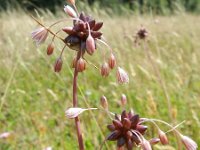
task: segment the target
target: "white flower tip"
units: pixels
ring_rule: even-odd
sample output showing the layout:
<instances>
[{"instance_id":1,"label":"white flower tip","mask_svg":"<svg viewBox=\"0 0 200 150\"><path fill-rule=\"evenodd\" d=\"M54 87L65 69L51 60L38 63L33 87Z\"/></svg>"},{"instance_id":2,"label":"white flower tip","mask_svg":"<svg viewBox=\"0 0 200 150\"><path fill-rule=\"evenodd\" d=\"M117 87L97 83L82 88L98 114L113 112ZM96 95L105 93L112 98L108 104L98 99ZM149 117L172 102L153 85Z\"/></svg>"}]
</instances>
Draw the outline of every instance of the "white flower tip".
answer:
<instances>
[{"instance_id":1,"label":"white flower tip","mask_svg":"<svg viewBox=\"0 0 200 150\"><path fill-rule=\"evenodd\" d=\"M74 9L68 5L65 5L64 8L64 10L70 17L75 18L77 17L77 15Z\"/></svg>"},{"instance_id":2,"label":"white flower tip","mask_svg":"<svg viewBox=\"0 0 200 150\"><path fill-rule=\"evenodd\" d=\"M82 113L87 110L94 110L98 108L89 108L85 109L81 108L70 108L66 110L65 113L67 118L72 119L77 117Z\"/></svg>"},{"instance_id":3,"label":"white flower tip","mask_svg":"<svg viewBox=\"0 0 200 150\"><path fill-rule=\"evenodd\" d=\"M127 73L128 72L126 72L120 67L118 67L117 72L117 79L119 83L123 84L124 83L128 83L129 81L129 77Z\"/></svg>"}]
</instances>

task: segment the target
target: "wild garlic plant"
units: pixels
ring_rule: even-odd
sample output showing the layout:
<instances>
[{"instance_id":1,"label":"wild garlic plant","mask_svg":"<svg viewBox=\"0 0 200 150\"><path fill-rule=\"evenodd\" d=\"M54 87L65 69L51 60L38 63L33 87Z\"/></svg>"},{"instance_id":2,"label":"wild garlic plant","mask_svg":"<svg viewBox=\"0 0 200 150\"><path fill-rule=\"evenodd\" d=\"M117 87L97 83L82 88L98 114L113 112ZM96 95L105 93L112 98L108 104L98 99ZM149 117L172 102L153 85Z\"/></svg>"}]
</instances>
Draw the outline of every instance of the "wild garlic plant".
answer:
<instances>
[{"instance_id":1,"label":"wild garlic plant","mask_svg":"<svg viewBox=\"0 0 200 150\"><path fill-rule=\"evenodd\" d=\"M109 104L106 97L102 96L100 100L101 105L106 111L108 113L112 115L111 120L112 118L112 123L108 125L107 126L107 127L111 133L106 138L101 146L100 150L102 149L104 142L109 141L116 141L116 149L119 150L125 150L123 149L131 150L139 148L142 150L152 150L152 146L156 144L161 143L162 145L166 145L170 143L169 142L167 135L171 132L175 132L173 133L177 136L184 146L186 150L196 150L198 147L195 141L194 141L189 137L184 135L179 131L177 129L180 125L184 123L184 121L175 126L172 125L162 120L153 118L147 118L141 117L136 113L132 110L128 112L124 109L127 101L126 95L122 94L121 99L121 105L124 110L122 112L120 115L109 112L108 105ZM147 124L151 124L156 128L157 132L156 136L149 139L145 137L147 129L148 130L152 130L148 128ZM160 128L159 124L162 124L168 127L169 129L168 131L164 131Z\"/></svg>"},{"instance_id":2,"label":"wild garlic plant","mask_svg":"<svg viewBox=\"0 0 200 150\"><path fill-rule=\"evenodd\" d=\"M60 39L64 45L62 50L55 63L54 68L54 72L60 72L62 68L63 62L63 54L66 48L76 51L76 55L72 62L72 67L74 68L73 81L73 92L72 90L73 98L73 108L66 109L66 116L71 119L75 119L75 123L77 132L77 136L80 150L84 150L84 145L80 125L80 121L78 115L87 110L95 109L97 108L88 108L84 109L78 106L77 87L78 78L78 74L86 70L86 65L91 63L85 59L84 55L88 55L92 56L94 52L95 53L98 48L98 44L104 44L108 49L110 54L107 60L104 55L102 65L99 70L99 68L95 66L99 71L102 77L107 77L112 69L116 68L117 63L115 56L111 47L107 43L104 39L102 35L103 33L99 30L103 27L103 22L98 22L90 16L83 13L83 12L79 13L76 6L75 0L70 0L68 1L71 6L68 5L64 6L64 12L70 17L68 18L62 19L48 26L42 23L38 19L34 18L36 17L30 16L42 27L32 32L32 37L36 44L36 45L40 45L46 40L49 35L52 35L52 39L50 43L47 48L47 55L51 55L54 51L55 48L54 43L55 38ZM129 78L127 73L120 67L117 67L116 72L116 76L119 83L125 83L129 82ZM56 32L54 32L51 28L62 22L62 23L67 21L70 21L74 25L70 26L64 27ZM66 36L61 38L60 34L61 32L65 32Z\"/></svg>"}]
</instances>

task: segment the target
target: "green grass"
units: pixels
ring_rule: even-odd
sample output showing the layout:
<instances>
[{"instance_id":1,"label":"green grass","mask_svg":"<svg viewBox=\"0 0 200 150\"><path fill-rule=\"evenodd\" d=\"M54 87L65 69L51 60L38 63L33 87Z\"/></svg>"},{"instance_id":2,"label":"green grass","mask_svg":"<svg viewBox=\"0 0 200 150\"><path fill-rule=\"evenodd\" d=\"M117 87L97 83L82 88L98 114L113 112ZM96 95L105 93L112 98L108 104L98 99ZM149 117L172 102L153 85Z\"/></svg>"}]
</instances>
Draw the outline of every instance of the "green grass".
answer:
<instances>
[{"instance_id":1,"label":"green grass","mask_svg":"<svg viewBox=\"0 0 200 150\"><path fill-rule=\"evenodd\" d=\"M128 71L130 78L130 83L126 85L117 85L114 71L112 71L109 77L105 79L101 77L99 71L92 66L88 65L87 70L83 73L79 75L79 106L84 107L99 107L99 99L101 95L107 96L109 103L109 108L111 112L121 113L122 108L119 107L119 100L122 93L126 94L128 98L127 110L134 109L141 117L158 118L169 122L167 104L164 94L160 86L156 81L155 75L143 50L139 47L135 47L133 43L133 36L142 23L150 32L149 37L149 44L154 60L159 68L162 78L166 84L172 105L173 119L176 124L186 119L186 123L178 127L183 133L191 137L198 143L200 143L200 110L199 112L200 104L200 44L199 40L200 34L200 17L186 14L180 14L176 16L165 17L139 16L110 17L103 13L96 17L104 21L103 33L109 43L113 47L119 64ZM5 150L16 150L20 149L37 150L50 146L57 150L65 150L77 149L76 133L73 120L69 120L65 118L64 113L67 108L72 106L72 70L70 66L73 56L76 54L70 50L66 50L64 60L64 64L62 72L58 74L53 72L53 65L60 51L58 51L51 57L46 56L46 48L48 41L43 45L37 48L30 37L30 32L36 27L36 23L25 13L21 11L17 12L0 13L0 111L0 133L7 131L13 131L13 136L6 140L0 139L0 149ZM81 115L82 128L86 149L91 150L98 149L104 138L108 133L106 126L111 121L104 111L100 111L86 112ZM95 54L94 57L87 56L90 61L99 67L102 62L102 57L101 50L106 51L106 47L102 46ZM66 14L59 13L56 17L49 13L43 17L47 25ZM176 148L175 138L170 134L171 145ZM111 142L108 149L115 149L115 144ZM56 50L61 50L62 44L58 42ZM155 134L154 130L148 132L148 136ZM165 148L157 146L156 149L163 149ZM163 130L168 130L163 125ZM154 22L159 19L159 23ZM150 124L148 128L153 128ZM168 147L165 149L173 149Z\"/></svg>"}]
</instances>

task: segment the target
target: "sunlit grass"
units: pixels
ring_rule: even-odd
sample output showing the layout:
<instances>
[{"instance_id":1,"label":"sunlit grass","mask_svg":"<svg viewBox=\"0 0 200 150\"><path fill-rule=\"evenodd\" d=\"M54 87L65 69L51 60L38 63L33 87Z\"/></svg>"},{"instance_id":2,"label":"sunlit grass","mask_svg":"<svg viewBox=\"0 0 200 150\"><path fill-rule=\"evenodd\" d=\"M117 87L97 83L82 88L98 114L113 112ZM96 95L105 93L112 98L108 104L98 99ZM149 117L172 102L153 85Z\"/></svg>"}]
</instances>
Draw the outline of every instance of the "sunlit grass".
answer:
<instances>
[{"instance_id":1,"label":"sunlit grass","mask_svg":"<svg viewBox=\"0 0 200 150\"><path fill-rule=\"evenodd\" d=\"M89 65L87 70L79 76L79 105L82 107L99 107L99 99L102 94L108 97L110 111L120 113L122 108L119 107L119 100L122 93L125 93L128 97L128 102L127 109L133 109L143 117L160 118L169 122L167 104L164 94L160 86L156 81L156 78L143 50L139 47L135 47L133 41L133 36L141 24L149 30L149 44L154 59L161 73L161 76L165 83L171 100L174 123L178 123L184 120L187 122L179 128L185 133L190 136L198 143L200 143L199 131L200 125L200 100L200 44L199 40L200 34L200 17L184 14L180 14L176 16L164 17L140 16L128 16L120 17L114 16L111 18L104 13L98 19L104 21L103 31L107 41L113 47L119 63L122 67L126 69L130 76L130 83L126 85L117 85L115 77L115 72L113 71L108 78L102 79L98 70ZM65 108L72 106L72 71L70 67L74 52L66 49L63 69L61 73L57 74L53 72L53 65L59 53L55 53L51 58L46 55L46 46L45 44L37 48L30 37L30 32L36 27L36 23L23 11L15 12L0 13L0 95L0 132L10 131L13 132L13 136L7 140L0 139L0 149L32 149L36 150L51 146L56 149L77 149L76 133L73 120L67 120L64 115ZM82 114L81 119L86 148L91 150L98 149L107 133L106 124L111 121L104 111L94 111ZM107 51L105 47L101 46L95 56L95 58L87 58L96 65L100 66L102 62L102 52ZM49 13L42 18L50 24L56 17ZM57 18L62 18L66 14L58 13ZM172 145L176 147L175 141L172 136ZM61 50L61 43L57 45L57 50ZM109 149L114 149L114 144L110 144Z\"/></svg>"}]
</instances>

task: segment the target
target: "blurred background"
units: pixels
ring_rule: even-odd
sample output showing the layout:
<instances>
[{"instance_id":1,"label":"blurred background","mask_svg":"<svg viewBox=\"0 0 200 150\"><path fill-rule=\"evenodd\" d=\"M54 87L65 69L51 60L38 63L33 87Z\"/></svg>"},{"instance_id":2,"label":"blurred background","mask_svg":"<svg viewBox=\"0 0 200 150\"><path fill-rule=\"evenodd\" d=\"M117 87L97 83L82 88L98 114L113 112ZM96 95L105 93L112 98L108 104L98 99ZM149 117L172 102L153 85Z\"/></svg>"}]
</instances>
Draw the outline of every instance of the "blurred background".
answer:
<instances>
[{"instance_id":1,"label":"blurred background","mask_svg":"<svg viewBox=\"0 0 200 150\"><path fill-rule=\"evenodd\" d=\"M119 85L116 81L116 69L112 70L107 78L102 78L98 70L93 67L93 65L87 64L87 68L85 72L79 75L78 84L79 82L79 106L84 108L91 107L96 107L101 109L97 111L89 111L84 113L80 116L86 150L97 150L109 132L105 126L111 123L111 120L100 105L100 98L103 94L107 97L110 111L116 113L120 113L124 108L128 110L132 109L142 117L157 118L173 124L177 124L185 120L185 123L178 128L182 133L190 137L200 144L200 44L199 40L200 34L200 0L87 0L76 0L78 9L92 16L98 21L105 22L101 30L106 40L113 49L119 65L128 72L130 79L130 83L125 85ZM55 44L55 51L51 57L47 56L46 51L47 46L51 41L51 34L45 43L37 47L31 38L31 32L40 26L30 17L31 13L47 26L63 18L68 18L67 14L63 11L63 6L67 4L67 0L0 0L0 150L46 150L51 147L54 150L67 150L78 149L76 134L73 120L66 119L64 112L68 108L72 106L72 78L73 70L71 67L72 60L76 53L68 48L64 53L64 62L62 71L56 74L53 69L54 64L60 53L63 46L62 42L56 39ZM134 43L136 33L141 27L142 25L148 32L148 45L153 62L160 72L160 76L166 87L166 91L169 96L172 107L168 109L166 97L153 68L142 46ZM108 48L100 44L93 57L87 55L86 58L92 63L98 67L102 65L103 56L109 57ZM159 144L154 147L155 150L176 150L178 145L176 139L172 133L168 133L170 144L166 146ZM157 135L157 129L151 124L147 124L149 128L145 137L148 139ZM66 21L53 28L54 32L63 27L72 25L72 21ZM123 93L127 95L128 102L126 106L122 107L120 103L120 98ZM107 142L103 149L108 150L115 150L115 142ZM161 124L158 125L166 132L169 128ZM66 33L61 33L60 36L65 37ZM168 118L171 111L172 119Z\"/></svg>"}]
</instances>

